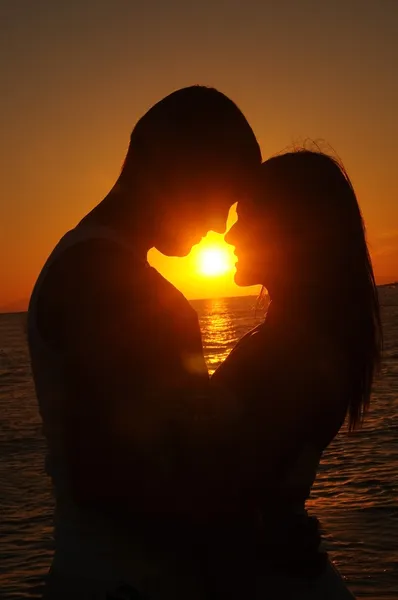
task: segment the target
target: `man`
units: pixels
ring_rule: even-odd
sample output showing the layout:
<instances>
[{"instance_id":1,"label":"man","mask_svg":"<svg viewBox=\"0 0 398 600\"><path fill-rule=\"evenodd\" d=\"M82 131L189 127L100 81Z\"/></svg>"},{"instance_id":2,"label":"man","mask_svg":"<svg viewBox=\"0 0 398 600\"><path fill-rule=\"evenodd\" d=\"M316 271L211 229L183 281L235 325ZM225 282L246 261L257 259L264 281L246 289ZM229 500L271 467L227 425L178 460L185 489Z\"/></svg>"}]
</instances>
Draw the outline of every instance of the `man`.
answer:
<instances>
[{"instance_id":1,"label":"man","mask_svg":"<svg viewBox=\"0 0 398 600\"><path fill-rule=\"evenodd\" d=\"M249 191L261 162L260 148L248 123L234 103L215 89L197 86L176 91L151 108L135 126L120 177L106 198L63 238L47 262L36 284L29 310L29 342L34 379L48 445L47 471L53 479L56 501L55 524L56 551L53 566L53 580L59 580L57 596L74 580L74 598L78 585L92 593L94 580L106 586L125 579L156 596L153 584L144 583L160 570L152 548L159 552L159 541L170 535L169 523L177 536L177 524L187 516L197 519L212 510L211 504L223 503L221 483L210 467L214 446L204 458L205 434L216 442L219 432L207 387L208 381L197 316L184 296L145 262L147 253L153 246L167 256L186 256L209 230L224 232L230 206Z\"/></svg>"}]
</instances>

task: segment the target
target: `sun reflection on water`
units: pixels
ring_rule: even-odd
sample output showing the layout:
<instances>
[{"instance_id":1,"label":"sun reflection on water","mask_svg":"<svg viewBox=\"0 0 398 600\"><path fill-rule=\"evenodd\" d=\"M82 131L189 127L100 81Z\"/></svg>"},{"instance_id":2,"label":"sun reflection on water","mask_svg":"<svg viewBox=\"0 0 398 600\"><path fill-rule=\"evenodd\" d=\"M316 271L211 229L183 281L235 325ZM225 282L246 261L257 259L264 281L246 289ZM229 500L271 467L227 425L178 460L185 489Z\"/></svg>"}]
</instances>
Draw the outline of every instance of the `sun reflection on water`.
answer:
<instances>
[{"instance_id":1,"label":"sun reflection on water","mask_svg":"<svg viewBox=\"0 0 398 600\"><path fill-rule=\"evenodd\" d=\"M207 350L207 363L210 375L212 374L221 362L227 357L233 346L236 340L236 335L234 325L230 315L227 309L227 303L225 299L211 299L206 301L206 316L202 324L202 328L203 343Z\"/></svg>"},{"instance_id":2,"label":"sun reflection on water","mask_svg":"<svg viewBox=\"0 0 398 600\"><path fill-rule=\"evenodd\" d=\"M242 301L242 298L216 298L193 302L193 305L198 308L201 315L201 326L203 343L205 350L207 366L211 375L216 369L226 358L240 337L259 322L261 315L256 315L255 308L256 299L253 297L249 297Z\"/></svg>"}]
</instances>

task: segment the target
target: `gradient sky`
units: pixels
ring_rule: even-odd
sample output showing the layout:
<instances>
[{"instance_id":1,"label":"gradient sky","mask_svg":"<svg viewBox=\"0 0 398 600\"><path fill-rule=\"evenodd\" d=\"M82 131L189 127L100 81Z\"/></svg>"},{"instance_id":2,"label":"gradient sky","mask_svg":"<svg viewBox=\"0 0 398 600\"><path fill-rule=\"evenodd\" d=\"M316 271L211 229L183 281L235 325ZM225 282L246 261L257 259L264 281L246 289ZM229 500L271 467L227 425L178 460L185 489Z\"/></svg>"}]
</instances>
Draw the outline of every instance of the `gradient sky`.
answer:
<instances>
[{"instance_id":1,"label":"gradient sky","mask_svg":"<svg viewBox=\"0 0 398 600\"><path fill-rule=\"evenodd\" d=\"M0 188L0 306L28 296L41 265L57 240L106 194L117 177L134 123L157 100L179 87L197 83L216 86L237 102L254 128L261 145L264 158L307 138L326 140L342 158L356 188L366 220L376 274L380 282L398 279L398 4L397 0L203 0L194 4L186 0L1 0L0 5ZM192 297L204 294L175 260L152 255L153 262L166 277L176 277L184 292ZM225 291L233 293L232 283L225 284Z\"/></svg>"}]
</instances>

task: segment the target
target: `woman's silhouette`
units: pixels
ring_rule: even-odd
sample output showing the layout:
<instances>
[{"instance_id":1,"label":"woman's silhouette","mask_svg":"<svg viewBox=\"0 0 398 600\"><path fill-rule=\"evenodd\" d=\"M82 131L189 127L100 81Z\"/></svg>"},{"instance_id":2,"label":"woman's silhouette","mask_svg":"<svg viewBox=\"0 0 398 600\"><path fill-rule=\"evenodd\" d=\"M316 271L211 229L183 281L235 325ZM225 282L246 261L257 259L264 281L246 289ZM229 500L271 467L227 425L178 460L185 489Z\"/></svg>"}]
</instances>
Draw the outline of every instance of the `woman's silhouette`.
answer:
<instances>
[{"instance_id":1,"label":"woman's silhouette","mask_svg":"<svg viewBox=\"0 0 398 600\"><path fill-rule=\"evenodd\" d=\"M336 160L320 152L303 150L273 157L263 164L259 191L257 196L238 203L238 220L225 239L236 248L237 261L236 283L242 286L261 284L268 292L271 300L264 322L241 340L228 358L214 374L213 383L233 390L246 406L245 428L259 482L254 493L261 513L261 535L256 550L256 557L261 556L261 566L253 580L257 581L257 596L308 598L342 598L351 597L342 580L319 549L320 538L316 520L308 517L305 508L322 454L337 434L346 419L350 431L360 424L369 405L373 378L379 362L382 341L378 297L361 214L353 187L345 171Z\"/></svg>"}]
</instances>

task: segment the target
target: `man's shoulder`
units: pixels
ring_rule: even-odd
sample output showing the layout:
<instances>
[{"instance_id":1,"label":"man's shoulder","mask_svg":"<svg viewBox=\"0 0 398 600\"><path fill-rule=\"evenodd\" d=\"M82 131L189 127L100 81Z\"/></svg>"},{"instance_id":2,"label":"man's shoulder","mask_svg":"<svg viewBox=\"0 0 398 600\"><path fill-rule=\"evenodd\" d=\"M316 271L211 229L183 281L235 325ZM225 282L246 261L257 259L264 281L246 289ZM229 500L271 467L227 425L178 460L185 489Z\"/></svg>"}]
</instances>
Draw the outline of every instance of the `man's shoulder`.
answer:
<instances>
[{"instance_id":1,"label":"man's shoulder","mask_svg":"<svg viewBox=\"0 0 398 600\"><path fill-rule=\"evenodd\" d=\"M137 319L142 322L146 321L160 324L165 321L160 317L182 319L184 315L190 318L196 314L188 301L178 289L144 260L140 259L127 249L111 240L91 239L74 245L66 249L49 265L39 289L38 300L40 320L48 321L48 315L53 314L56 319L76 323L80 320L98 322L101 316L110 319L112 314L117 315L120 322L126 317L131 322Z\"/></svg>"},{"instance_id":2,"label":"man's shoulder","mask_svg":"<svg viewBox=\"0 0 398 600\"><path fill-rule=\"evenodd\" d=\"M84 240L64 249L47 264L46 271L40 287L43 293L50 291L64 297L67 291L69 296L73 291L79 296L86 294L96 294L100 291L111 293L134 288L139 289L145 289L144 283L147 278L147 266L144 260L139 259L125 248L111 240L99 238Z\"/></svg>"},{"instance_id":3,"label":"man's shoulder","mask_svg":"<svg viewBox=\"0 0 398 600\"><path fill-rule=\"evenodd\" d=\"M122 319L123 313L138 314L138 306L142 314L147 303L148 283L146 261L140 261L125 249L112 241L100 239L89 239L78 243L64 249L59 254L55 253L45 267L36 285L35 297L36 313L39 328L46 330L62 325L67 326L78 325L83 318L85 324L97 322L106 316L110 320L113 311L117 311Z\"/></svg>"},{"instance_id":4,"label":"man's shoulder","mask_svg":"<svg viewBox=\"0 0 398 600\"><path fill-rule=\"evenodd\" d=\"M111 293L116 293L120 290L134 292L139 296L148 294L156 296L161 305L175 302L181 305L191 306L189 302L181 292L157 270L144 259L128 249L112 240L99 238L82 241L64 250L48 267L48 273L45 280L57 290L65 286L69 289L76 287L80 292L93 290L98 286Z\"/></svg>"}]
</instances>

